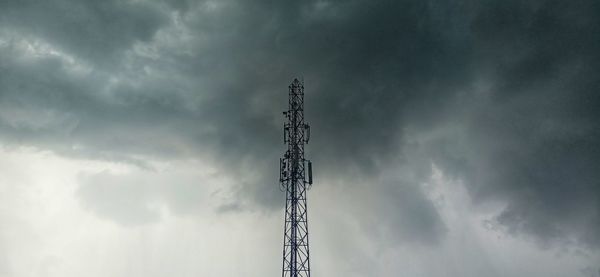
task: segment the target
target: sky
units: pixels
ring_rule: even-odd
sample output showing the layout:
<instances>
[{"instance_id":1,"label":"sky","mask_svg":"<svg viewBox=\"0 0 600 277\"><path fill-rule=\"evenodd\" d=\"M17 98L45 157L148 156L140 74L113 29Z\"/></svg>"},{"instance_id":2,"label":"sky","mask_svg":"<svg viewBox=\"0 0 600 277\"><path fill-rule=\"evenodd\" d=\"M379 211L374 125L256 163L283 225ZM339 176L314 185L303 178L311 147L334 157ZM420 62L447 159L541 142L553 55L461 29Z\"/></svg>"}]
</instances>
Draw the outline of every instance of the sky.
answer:
<instances>
[{"instance_id":1,"label":"sky","mask_svg":"<svg viewBox=\"0 0 600 277\"><path fill-rule=\"evenodd\" d=\"M141 276L277 276L281 274L285 194L278 189L278 160L284 152L282 112L287 106L287 86L296 77L305 81L305 115L313 130L305 155L313 161L314 183L308 195L312 276L513 277L600 277L600 16L600 2L593 0L555 1L536 0L386 1L352 0L269 1L107 0L0 0L0 277Z\"/></svg>"}]
</instances>

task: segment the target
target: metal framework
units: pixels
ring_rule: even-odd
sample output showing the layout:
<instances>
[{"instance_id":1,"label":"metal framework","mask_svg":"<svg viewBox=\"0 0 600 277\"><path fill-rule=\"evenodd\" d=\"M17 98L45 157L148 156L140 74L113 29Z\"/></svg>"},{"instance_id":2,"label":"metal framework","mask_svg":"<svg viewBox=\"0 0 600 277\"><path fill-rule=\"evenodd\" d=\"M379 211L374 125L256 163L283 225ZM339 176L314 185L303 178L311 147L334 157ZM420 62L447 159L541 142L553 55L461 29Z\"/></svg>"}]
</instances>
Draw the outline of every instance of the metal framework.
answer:
<instances>
[{"instance_id":1,"label":"metal framework","mask_svg":"<svg viewBox=\"0 0 600 277\"><path fill-rule=\"evenodd\" d=\"M286 198L282 277L310 277L310 271L306 192L312 184L312 165L310 161L304 158L304 145L308 143L310 136L310 128L304 119L304 84L295 78L289 86L289 109L283 113L287 120L284 124L284 143L288 144L288 148L280 162L280 188L286 192Z\"/></svg>"}]
</instances>

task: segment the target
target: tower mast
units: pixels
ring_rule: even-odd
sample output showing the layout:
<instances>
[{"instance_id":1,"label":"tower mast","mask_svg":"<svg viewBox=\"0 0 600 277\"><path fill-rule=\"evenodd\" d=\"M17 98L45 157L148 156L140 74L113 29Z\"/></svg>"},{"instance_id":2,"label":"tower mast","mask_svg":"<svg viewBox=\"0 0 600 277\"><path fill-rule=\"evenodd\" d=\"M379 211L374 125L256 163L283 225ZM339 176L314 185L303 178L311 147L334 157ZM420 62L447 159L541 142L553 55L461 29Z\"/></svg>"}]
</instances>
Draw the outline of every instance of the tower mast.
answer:
<instances>
[{"instance_id":1,"label":"tower mast","mask_svg":"<svg viewBox=\"0 0 600 277\"><path fill-rule=\"evenodd\" d=\"M288 149L280 160L280 188L286 192L286 200L284 234L283 261L282 277L310 277L310 271L306 190L312 185L312 163L304 157L304 145L308 143L310 136L310 128L304 119L304 84L295 78L289 86L289 101L288 110L283 112L287 120L284 124L284 143L288 144Z\"/></svg>"}]
</instances>

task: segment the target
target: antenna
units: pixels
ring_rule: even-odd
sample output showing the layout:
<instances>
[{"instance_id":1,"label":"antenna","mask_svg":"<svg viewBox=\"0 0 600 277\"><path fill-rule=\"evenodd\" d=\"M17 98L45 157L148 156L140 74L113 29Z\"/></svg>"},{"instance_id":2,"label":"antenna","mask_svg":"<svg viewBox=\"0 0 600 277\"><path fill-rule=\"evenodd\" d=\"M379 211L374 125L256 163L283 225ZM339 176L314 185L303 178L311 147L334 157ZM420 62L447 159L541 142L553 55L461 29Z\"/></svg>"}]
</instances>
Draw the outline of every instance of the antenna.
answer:
<instances>
[{"instance_id":1,"label":"antenna","mask_svg":"<svg viewBox=\"0 0 600 277\"><path fill-rule=\"evenodd\" d=\"M304 158L304 146L310 139L310 127L304 120L304 79L302 75L300 82L296 77L289 86L289 95L288 110L283 113L287 121L284 124L284 143L289 146L280 162L280 188L286 192L286 203L285 214L282 277L310 277L310 269L308 235L307 202L306 193L313 183L311 161Z\"/></svg>"}]
</instances>

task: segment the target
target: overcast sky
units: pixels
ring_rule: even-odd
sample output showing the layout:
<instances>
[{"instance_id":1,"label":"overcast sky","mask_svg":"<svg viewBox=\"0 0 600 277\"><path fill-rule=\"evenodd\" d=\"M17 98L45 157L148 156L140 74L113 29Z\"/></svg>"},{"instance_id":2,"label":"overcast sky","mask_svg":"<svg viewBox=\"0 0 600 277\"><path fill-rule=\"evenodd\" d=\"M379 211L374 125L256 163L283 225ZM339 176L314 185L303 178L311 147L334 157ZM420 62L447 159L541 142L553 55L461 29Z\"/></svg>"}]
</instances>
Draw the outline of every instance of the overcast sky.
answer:
<instances>
[{"instance_id":1,"label":"overcast sky","mask_svg":"<svg viewBox=\"0 0 600 277\"><path fill-rule=\"evenodd\" d=\"M282 141L283 110L287 107L287 85L296 77L305 79L306 118L313 130L306 157L313 160L315 182L308 194L312 276L503 277L600 277L600 3L596 0L554 1L485 0L477 1L383 1L361 0L329 1L259 1L227 0L204 1L88 0L0 0L0 277L280 276L285 198L278 185L278 159L287 148Z\"/></svg>"}]
</instances>

